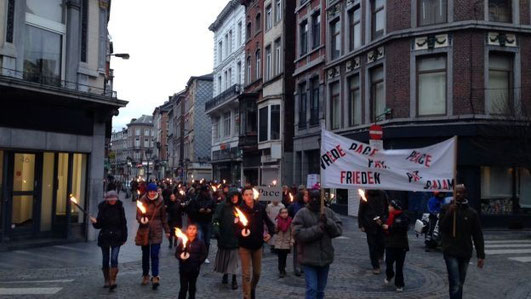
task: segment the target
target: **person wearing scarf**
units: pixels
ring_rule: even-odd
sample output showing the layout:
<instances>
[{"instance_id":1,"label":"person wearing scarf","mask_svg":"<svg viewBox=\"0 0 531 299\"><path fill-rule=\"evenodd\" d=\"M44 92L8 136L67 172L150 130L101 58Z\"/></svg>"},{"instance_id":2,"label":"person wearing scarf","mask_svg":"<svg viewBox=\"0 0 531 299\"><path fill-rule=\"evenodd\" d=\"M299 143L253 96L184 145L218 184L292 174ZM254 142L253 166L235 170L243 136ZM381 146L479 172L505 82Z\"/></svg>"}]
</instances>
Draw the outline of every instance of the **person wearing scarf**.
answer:
<instances>
[{"instance_id":1,"label":"person wearing scarf","mask_svg":"<svg viewBox=\"0 0 531 299\"><path fill-rule=\"evenodd\" d=\"M403 268L407 251L409 250L407 232L409 228L409 219L403 212L400 202L396 200L392 200L388 207L388 218L384 221L376 218L376 222L381 225L384 233L386 260L386 279L385 277L384 282L387 286L394 277L395 280L396 292L402 292L404 287L404 281Z\"/></svg>"},{"instance_id":2,"label":"person wearing scarf","mask_svg":"<svg viewBox=\"0 0 531 299\"><path fill-rule=\"evenodd\" d=\"M279 277L284 278L286 274L286 265L287 255L289 254L294 243L291 226L292 218L288 216L288 209L284 208L281 208L276 218L276 237L274 245L276 252L278 256L278 263Z\"/></svg>"}]
</instances>

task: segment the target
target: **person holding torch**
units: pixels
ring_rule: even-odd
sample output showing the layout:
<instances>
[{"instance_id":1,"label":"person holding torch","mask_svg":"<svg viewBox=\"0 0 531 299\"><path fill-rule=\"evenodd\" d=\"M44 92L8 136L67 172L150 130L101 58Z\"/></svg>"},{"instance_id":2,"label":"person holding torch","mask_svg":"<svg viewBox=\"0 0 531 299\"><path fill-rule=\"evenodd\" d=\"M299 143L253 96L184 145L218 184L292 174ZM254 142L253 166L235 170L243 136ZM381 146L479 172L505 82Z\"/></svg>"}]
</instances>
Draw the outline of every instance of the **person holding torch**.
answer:
<instances>
[{"instance_id":1,"label":"person holding torch","mask_svg":"<svg viewBox=\"0 0 531 299\"><path fill-rule=\"evenodd\" d=\"M104 287L112 290L117 287L116 280L118 272L118 257L121 246L126 242L128 232L126 219L123 204L118 198L118 194L114 191L108 191L105 196L105 200L98 205L98 213L97 218L90 217L93 227L100 230L98 237L98 245L102 251L103 263L102 270L105 282Z\"/></svg>"},{"instance_id":2,"label":"person holding torch","mask_svg":"<svg viewBox=\"0 0 531 299\"><path fill-rule=\"evenodd\" d=\"M200 272L200 268L206 259L208 254L206 246L204 242L197 238L198 228L196 224L188 224L185 235L180 232L179 228L176 228L176 235L180 235L181 241L176 250L175 256L179 261L180 284L179 299L186 299L187 292L189 294L189 298L195 298L196 288L196 283Z\"/></svg>"},{"instance_id":3,"label":"person holding torch","mask_svg":"<svg viewBox=\"0 0 531 299\"><path fill-rule=\"evenodd\" d=\"M160 248L163 238L163 229L167 238L169 239L170 231L167 220L166 210L162 199L157 192L157 186L154 182L147 185L147 193L139 199L136 219L139 223L139 227L137 233L135 241L136 245L141 246L142 250L142 262L143 276L142 285L147 285L149 281L150 260L151 258L152 289L157 289L160 283L159 272L159 254Z\"/></svg>"},{"instance_id":4,"label":"person holding torch","mask_svg":"<svg viewBox=\"0 0 531 299\"><path fill-rule=\"evenodd\" d=\"M268 216L264 206L255 200L260 196L253 196L257 192L251 186L247 186L242 189L243 201L239 209L235 208L238 215L236 222L238 237L239 252L242 268L242 286L244 299L255 299L255 292L261 273L262 251L263 243L267 242L271 239L271 235L275 233L275 225ZM263 231L265 225L267 228L268 232ZM251 277L251 263L252 265L252 280Z\"/></svg>"}]
</instances>

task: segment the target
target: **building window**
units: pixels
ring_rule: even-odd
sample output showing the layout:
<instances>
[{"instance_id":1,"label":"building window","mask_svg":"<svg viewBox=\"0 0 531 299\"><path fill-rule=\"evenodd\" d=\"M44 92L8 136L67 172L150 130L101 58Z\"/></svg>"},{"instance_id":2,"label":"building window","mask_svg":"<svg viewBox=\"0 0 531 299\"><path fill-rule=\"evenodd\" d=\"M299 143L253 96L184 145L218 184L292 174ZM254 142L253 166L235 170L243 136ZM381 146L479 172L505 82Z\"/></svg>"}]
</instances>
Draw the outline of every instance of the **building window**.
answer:
<instances>
[{"instance_id":1,"label":"building window","mask_svg":"<svg viewBox=\"0 0 531 299\"><path fill-rule=\"evenodd\" d=\"M240 85L241 83L241 62L239 62L237 63L236 84Z\"/></svg>"},{"instance_id":2,"label":"building window","mask_svg":"<svg viewBox=\"0 0 531 299\"><path fill-rule=\"evenodd\" d=\"M282 18L282 0L276 0L275 17L275 22L279 22Z\"/></svg>"},{"instance_id":3,"label":"building window","mask_svg":"<svg viewBox=\"0 0 531 299\"><path fill-rule=\"evenodd\" d=\"M229 137L231 134L231 111L224 113L224 125L223 129L224 131L224 135L225 137Z\"/></svg>"},{"instance_id":4,"label":"building window","mask_svg":"<svg viewBox=\"0 0 531 299\"><path fill-rule=\"evenodd\" d=\"M320 39L321 31L320 26L321 28L321 19L320 12L318 12L313 15L312 16L312 48L314 49L320 46L321 41Z\"/></svg>"},{"instance_id":5,"label":"building window","mask_svg":"<svg viewBox=\"0 0 531 299\"><path fill-rule=\"evenodd\" d=\"M242 104L241 117L240 121L242 125L240 127L242 135L252 135L256 134L257 130L257 122L256 103L252 101L247 101Z\"/></svg>"},{"instance_id":6,"label":"building window","mask_svg":"<svg viewBox=\"0 0 531 299\"><path fill-rule=\"evenodd\" d=\"M514 187L516 184L515 180L518 172L516 168L494 167L485 167L481 167L481 204L482 202L481 210L482 214L511 214L512 212L513 203L512 198L517 195Z\"/></svg>"},{"instance_id":7,"label":"building window","mask_svg":"<svg viewBox=\"0 0 531 299\"><path fill-rule=\"evenodd\" d=\"M341 54L341 36L340 25L340 21L339 19L330 23L331 41L331 59L335 59L339 57Z\"/></svg>"},{"instance_id":8,"label":"building window","mask_svg":"<svg viewBox=\"0 0 531 299\"><path fill-rule=\"evenodd\" d=\"M219 57L218 61L220 64L223 60L223 43L224 42L220 41L218 43L218 59Z\"/></svg>"},{"instance_id":9,"label":"building window","mask_svg":"<svg viewBox=\"0 0 531 299\"><path fill-rule=\"evenodd\" d=\"M242 22L239 22L237 26L237 47L239 47L242 43Z\"/></svg>"},{"instance_id":10,"label":"building window","mask_svg":"<svg viewBox=\"0 0 531 299\"><path fill-rule=\"evenodd\" d=\"M252 25L250 21L247 25L246 35L248 40L251 39L251 33Z\"/></svg>"},{"instance_id":11,"label":"building window","mask_svg":"<svg viewBox=\"0 0 531 299\"><path fill-rule=\"evenodd\" d=\"M259 129L259 140L260 142L267 141L268 139L268 106L259 109L259 124L260 122Z\"/></svg>"},{"instance_id":12,"label":"building window","mask_svg":"<svg viewBox=\"0 0 531 299\"><path fill-rule=\"evenodd\" d=\"M222 77L220 76L218 76L218 94L222 92Z\"/></svg>"},{"instance_id":13,"label":"building window","mask_svg":"<svg viewBox=\"0 0 531 299\"><path fill-rule=\"evenodd\" d=\"M224 90L227 89L228 76L227 71L226 69L223 74L223 76L225 84L225 88L223 89L220 90L222 91Z\"/></svg>"},{"instance_id":14,"label":"building window","mask_svg":"<svg viewBox=\"0 0 531 299\"><path fill-rule=\"evenodd\" d=\"M298 94L299 92L299 119L298 124L299 122L299 128L305 128L306 126L307 112L306 108L307 104L307 98L306 83L300 83L298 89L299 89Z\"/></svg>"},{"instance_id":15,"label":"building window","mask_svg":"<svg viewBox=\"0 0 531 299\"><path fill-rule=\"evenodd\" d=\"M255 18L255 31L256 33L260 31L261 29L261 15L259 14L257 14Z\"/></svg>"},{"instance_id":16,"label":"building window","mask_svg":"<svg viewBox=\"0 0 531 299\"><path fill-rule=\"evenodd\" d=\"M352 127L361 124L361 103L360 80L360 75L355 75L350 77L348 82L349 88L349 102L348 106L349 112L349 126Z\"/></svg>"},{"instance_id":17,"label":"building window","mask_svg":"<svg viewBox=\"0 0 531 299\"><path fill-rule=\"evenodd\" d=\"M261 64L261 51L259 50L257 50L255 54L256 68L256 79L262 78L261 77L262 74L261 69L262 65Z\"/></svg>"},{"instance_id":18,"label":"building window","mask_svg":"<svg viewBox=\"0 0 531 299\"><path fill-rule=\"evenodd\" d=\"M252 81L252 76L251 63L251 59L250 55L247 59L247 84L250 84Z\"/></svg>"},{"instance_id":19,"label":"building window","mask_svg":"<svg viewBox=\"0 0 531 299\"><path fill-rule=\"evenodd\" d=\"M489 16L489 21L496 22L512 23L512 0L489 0L488 6L489 12L488 10Z\"/></svg>"},{"instance_id":20,"label":"building window","mask_svg":"<svg viewBox=\"0 0 531 299\"><path fill-rule=\"evenodd\" d=\"M62 35L50 31L27 25L25 27L24 66L24 79L29 81L42 83L49 85L60 85L61 79L62 51Z\"/></svg>"},{"instance_id":21,"label":"building window","mask_svg":"<svg viewBox=\"0 0 531 299\"><path fill-rule=\"evenodd\" d=\"M135 147L140 147L140 138L139 137L135 137Z\"/></svg>"},{"instance_id":22,"label":"building window","mask_svg":"<svg viewBox=\"0 0 531 299\"><path fill-rule=\"evenodd\" d=\"M232 68L229 68L228 71L227 85L226 88L227 90L232 84Z\"/></svg>"},{"instance_id":23,"label":"building window","mask_svg":"<svg viewBox=\"0 0 531 299\"><path fill-rule=\"evenodd\" d=\"M271 79L272 71L272 59L271 46L267 46L266 49L266 66L265 73L266 71L265 78L267 80Z\"/></svg>"},{"instance_id":24,"label":"building window","mask_svg":"<svg viewBox=\"0 0 531 299\"><path fill-rule=\"evenodd\" d=\"M88 26L88 0L82 0L81 15L81 47L80 60L83 62L87 62L87 48Z\"/></svg>"},{"instance_id":25,"label":"building window","mask_svg":"<svg viewBox=\"0 0 531 299\"><path fill-rule=\"evenodd\" d=\"M341 125L341 115L340 92L340 86L339 82L335 82L330 85L330 120L331 128L332 130L337 129L339 129Z\"/></svg>"},{"instance_id":26,"label":"building window","mask_svg":"<svg viewBox=\"0 0 531 299\"><path fill-rule=\"evenodd\" d=\"M513 67L513 60L512 56L499 53L491 53L489 56L489 74L488 83L489 113L494 114L509 114L513 111L512 106Z\"/></svg>"},{"instance_id":27,"label":"building window","mask_svg":"<svg viewBox=\"0 0 531 299\"><path fill-rule=\"evenodd\" d=\"M280 112L280 105L271 105L271 117L270 115L271 123L271 136L270 140L279 140L280 138L280 129L281 125Z\"/></svg>"},{"instance_id":28,"label":"building window","mask_svg":"<svg viewBox=\"0 0 531 299\"><path fill-rule=\"evenodd\" d=\"M418 0L418 26L422 26L443 23L447 22L447 0Z\"/></svg>"},{"instance_id":29,"label":"building window","mask_svg":"<svg viewBox=\"0 0 531 299\"><path fill-rule=\"evenodd\" d=\"M229 41L228 34L229 33L225 34L225 39L224 37L225 43L225 55L223 56L228 57L230 53L229 52Z\"/></svg>"},{"instance_id":30,"label":"building window","mask_svg":"<svg viewBox=\"0 0 531 299\"><path fill-rule=\"evenodd\" d=\"M141 134L141 130L140 129L136 129L135 131L135 135L138 136L142 135Z\"/></svg>"},{"instance_id":31,"label":"building window","mask_svg":"<svg viewBox=\"0 0 531 299\"><path fill-rule=\"evenodd\" d=\"M372 0L371 3L372 12L371 17L371 35L372 41L376 39L383 36L385 23L385 0Z\"/></svg>"},{"instance_id":32,"label":"building window","mask_svg":"<svg viewBox=\"0 0 531 299\"><path fill-rule=\"evenodd\" d=\"M319 79L320 78L316 77L311 79L310 84L310 125L315 125L319 123L319 116L320 86Z\"/></svg>"},{"instance_id":33,"label":"building window","mask_svg":"<svg viewBox=\"0 0 531 299\"><path fill-rule=\"evenodd\" d=\"M7 24L6 31L6 42L11 43L13 43L14 29L14 24L15 4L15 0L9 0L7 6L8 4L7 11L7 21L6 26Z\"/></svg>"},{"instance_id":34,"label":"building window","mask_svg":"<svg viewBox=\"0 0 531 299\"><path fill-rule=\"evenodd\" d=\"M275 74L277 75L281 73L282 71L282 57L281 46L281 42L280 38L276 40L274 44L275 48L275 58L274 56L275 62Z\"/></svg>"},{"instance_id":35,"label":"building window","mask_svg":"<svg viewBox=\"0 0 531 299\"><path fill-rule=\"evenodd\" d=\"M417 75L418 81L417 86L418 90L417 94L418 112L418 116L439 115L446 115L446 99L447 93L446 56L433 56L431 57L426 57L418 58L417 63Z\"/></svg>"},{"instance_id":36,"label":"building window","mask_svg":"<svg viewBox=\"0 0 531 299\"><path fill-rule=\"evenodd\" d=\"M380 117L384 114L385 108L384 80L383 66L379 66L374 68L370 70L371 88L370 93L371 99L370 97L371 109L371 122L374 122Z\"/></svg>"},{"instance_id":37,"label":"building window","mask_svg":"<svg viewBox=\"0 0 531 299\"><path fill-rule=\"evenodd\" d=\"M49 0L45 1L39 0L26 0L26 12L48 20L59 23L64 23L63 12L63 0Z\"/></svg>"},{"instance_id":38,"label":"building window","mask_svg":"<svg viewBox=\"0 0 531 299\"><path fill-rule=\"evenodd\" d=\"M359 4L358 6L353 9L354 10L349 11L349 50L352 51L360 47L361 45L361 12Z\"/></svg>"},{"instance_id":39,"label":"building window","mask_svg":"<svg viewBox=\"0 0 531 299\"><path fill-rule=\"evenodd\" d=\"M146 138L144 140L144 147L149 148L150 146L149 140L150 139Z\"/></svg>"},{"instance_id":40,"label":"building window","mask_svg":"<svg viewBox=\"0 0 531 299\"><path fill-rule=\"evenodd\" d=\"M301 56L306 54L308 49L308 24L306 20L299 25L300 31L300 54Z\"/></svg>"},{"instance_id":41,"label":"building window","mask_svg":"<svg viewBox=\"0 0 531 299\"><path fill-rule=\"evenodd\" d=\"M271 4L266 7L266 11L265 28L266 30L270 30L272 27L272 8Z\"/></svg>"},{"instance_id":42,"label":"building window","mask_svg":"<svg viewBox=\"0 0 531 299\"><path fill-rule=\"evenodd\" d=\"M230 30L228 36L228 46L229 52L228 50L228 55L232 53L232 41L233 37L232 34L232 30Z\"/></svg>"},{"instance_id":43,"label":"building window","mask_svg":"<svg viewBox=\"0 0 531 299\"><path fill-rule=\"evenodd\" d=\"M221 118L217 117L213 119L213 136L215 141L218 141L220 137L220 129L219 127L220 123L220 119Z\"/></svg>"}]
</instances>

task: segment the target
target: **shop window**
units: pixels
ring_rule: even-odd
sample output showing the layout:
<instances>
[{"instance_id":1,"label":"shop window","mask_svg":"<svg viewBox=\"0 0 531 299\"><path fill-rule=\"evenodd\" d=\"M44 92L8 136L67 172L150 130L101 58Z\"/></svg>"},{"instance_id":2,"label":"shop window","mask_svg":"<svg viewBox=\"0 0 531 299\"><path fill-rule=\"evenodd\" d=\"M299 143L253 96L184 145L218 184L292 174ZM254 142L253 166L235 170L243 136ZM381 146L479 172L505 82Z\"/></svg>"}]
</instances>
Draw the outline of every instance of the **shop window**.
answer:
<instances>
[{"instance_id":1,"label":"shop window","mask_svg":"<svg viewBox=\"0 0 531 299\"><path fill-rule=\"evenodd\" d=\"M521 168L520 170L519 183L519 198L520 206L525 209L531 209L531 169L527 168Z\"/></svg>"},{"instance_id":2,"label":"shop window","mask_svg":"<svg viewBox=\"0 0 531 299\"><path fill-rule=\"evenodd\" d=\"M85 207L85 196L86 184L87 176L86 178L87 168L87 155L83 154L73 154L72 179L72 189L71 194L77 199L80 206ZM71 219L72 223L83 223L84 215L75 207L71 204Z\"/></svg>"},{"instance_id":3,"label":"shop window","mask_svg":"<svg viewBox=\"0 0 531 299\"><path fill-rule=\"evenodd\" d=\"M494 167L481 167L481 206L482 214L511 214L513 205L512 201L513 195L513 181L515 177L514 168Z\"/></svg>"},{"instance_id":4,"label":"shop window","mask_svg":"<svg viewBox=\"0 0 531 299\"><path fill-rule=\"evenodd\" d=\"M55 214L57 218L58 222L62 223L67 220L65 219L67 209L66 206L68 196L67 192L68 174L69 153L59 153L58 156L57 181L56 206Z\"/></svg>"},{"instance_id":5,"label":"shop window","mask_svg":"<svg viewBox=\"0 0 531 299\"><path fill-rule=\"evenodd\" d=\"M55 153L43 153L43 167L42 184L41 207L41 211L40 230L43 232L50 231L52 228L52 217L53 203L54 173Z\"/></svg>"}]
</instances>

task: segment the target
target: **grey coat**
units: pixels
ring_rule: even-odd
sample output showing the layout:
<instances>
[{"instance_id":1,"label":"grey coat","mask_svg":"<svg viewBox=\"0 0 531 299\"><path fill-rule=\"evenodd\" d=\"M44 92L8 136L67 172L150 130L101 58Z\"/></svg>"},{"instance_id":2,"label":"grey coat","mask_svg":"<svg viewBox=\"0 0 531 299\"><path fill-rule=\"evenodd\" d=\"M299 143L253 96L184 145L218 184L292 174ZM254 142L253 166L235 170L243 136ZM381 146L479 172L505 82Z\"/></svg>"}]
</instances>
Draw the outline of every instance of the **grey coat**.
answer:
<instances>
[{"instance_id":1,"label":"grey coat","mask_svg":"<svg viewBox=\"0 0 531 299\"><path fill-rule=\"evenodd\" d=\"M342 234L342 223L338 216L329 208L325 208L325 214L327 219L326 224L320 222L320 215L319 211L315 212L306 207L300 210L295 216L292 225L294 236L297 243L297 257L301 265L321 267L329 265L334 261L334 249L332 243L332 238L336 238Z\"/></svg>"}]
</instances>

